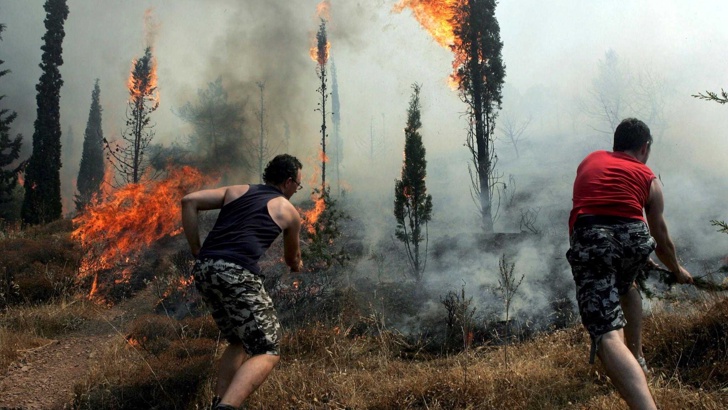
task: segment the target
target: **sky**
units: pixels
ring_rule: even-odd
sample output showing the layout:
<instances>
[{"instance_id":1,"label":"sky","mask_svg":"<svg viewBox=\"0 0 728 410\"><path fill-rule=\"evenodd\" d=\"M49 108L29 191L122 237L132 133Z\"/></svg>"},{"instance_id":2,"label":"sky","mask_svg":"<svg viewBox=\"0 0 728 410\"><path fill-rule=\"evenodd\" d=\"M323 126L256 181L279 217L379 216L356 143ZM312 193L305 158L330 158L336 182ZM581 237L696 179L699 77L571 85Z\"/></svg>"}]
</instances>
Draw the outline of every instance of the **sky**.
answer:
<instances>
[{"instance_id":1,"label":"sky","mask_svg":"<svg viewBox=\"0 0 728 410\"><path fill-rule=\"evenodd\" d=\"M674 236L695 251L694 258L713 257L725 251L725 242L707 222L711 219L726 219L728 153L728 107L695 99L691 95L728 86L728 29L723 18L728 14L728 2L683 0L561 1L520 0L500 2L495 13L501 28L506 74L501 122L507 118L518 124L530 118L517 154L500 130L496 134L499 173L518 203L511 209L501 208L496 230L519 231L518 219L525 209L537 212L541 229L563 239L556 251L566 246L564 213L570 208L571 185L578 162L592 149L611 149L611 135L601 132L603 124L587 113L599 65L609 50L615 51L623 68L635 79L656 78L664 115L649 164L664 183L668 223ZM195 102L197 91L220 76L232 99L247 100L247 117L255 118L259 93L256 82L265 81L266 127L270 138L281 142L284 121L290 125L292 136L289 151L304 161L304 182L313 185L320 140L315 63L307 56L320 21L315 12L318 1L150 0L68 0L69 14L63 46L61 128L65 135L71 128L75 139L63 148L71 159L64 170L71 179L77 170L94 80L100 79L104 136L117 139L123 131L127 96L126 84L132 60L141 56L146 45L151 45L158 64L160 107L153 115L158 144L182 143L191 130L173 111L189 101ZM453 53L437 44L407 10L395 14L393 0L331 1L328 36L337 73L341 103L341 132L344 139L343 182L354 202L362 204L359 217L368 219L372 241L392 235L391 204L395 179L401 170L407 107L414 83L422 84L422 134L428 158L428 190L433 195L434 211L430 233L435 237L475 230L476 208L471 198L465 144L465 106L447 83ZM3 106L19 113L12 132L23 134L27 157L35 118L35 87L39 78L44 13L42 0L0 0L0 22L7 26L0 44L0 58L12 72L0 80ZM539 257L523 256L523 269L528 272ZM145 12L151 9L153 29L145 28ZM73 181L65 180L64 193L72 192Z\"/></svg>"}]
</instances>

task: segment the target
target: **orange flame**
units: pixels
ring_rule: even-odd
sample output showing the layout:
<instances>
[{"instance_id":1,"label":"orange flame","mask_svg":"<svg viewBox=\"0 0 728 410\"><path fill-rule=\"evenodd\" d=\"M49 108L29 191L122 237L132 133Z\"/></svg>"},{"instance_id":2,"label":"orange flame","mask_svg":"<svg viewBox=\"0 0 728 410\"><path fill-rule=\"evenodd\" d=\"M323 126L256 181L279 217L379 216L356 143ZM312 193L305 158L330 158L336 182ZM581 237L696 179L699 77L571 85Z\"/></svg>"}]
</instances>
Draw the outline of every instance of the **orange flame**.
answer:
<instances>
[{"instance_id":1,"label":"orange flame","mask_svg":"<svg viewBox=\"0 0 728 410\"><path fill-rule=\"evenodd\" d=\"M312 60L322 66L325 65L329 57L331 45L330 42L326 41L325 47L319 45L318 38L314 35L313 42L313 46L310 48L309 53ZM330 8L331 6L329 0L322 0L317 6L316 16L322 20L322 26L325 25L326 21L330 20Z\"/></svg>"},{"instance_id":2,"label":"orange flame","mask_svg":"<svg viewBox=\"0 0 728 410\"><path fill-rule=\"evenodd\" d=\"M307 211L303 211L304 217L304 224L310 234L315 234L315 225L318 220L323 212L326 208L324 197L320 196L319 198L315 200L314 207Z\"/></svg>"},{"instance_id":3,"label":"orange flame","mask_svg":"<svg viewBox=\"0 0 728 410\"><path fill-rule=\"evenodd\" d=\"M329 162L329 158L323 151L319 151L319 158L318 156L319 161L324 162L322 163L327 163Z\"/></svg>"},{"instance_id":4,"label":"orange flame","mask_svg":"<svg viewBox=\"0 0 728 410\"><path fill-rule=\"evenodd\" d=\"M454 27L452 22L454 17L454 7L463 0L400 0L400 2L394 6L393 11L399 14L403 9L408 8L412 10L414 16L427 32L431 34L435 40L442 46L448 48L455 43Z\"/></svg>"},{"instance_id":5,"label":"orange flame","mask_svg":"<svg viewBox=\"0 0 728 410\"><path fill-rule=\"evenodd\" d=\"M461 66L465 59L465 55L458 55L457 51L459 48L460 41L455 34L455 9L465 0L401 0L393 8L394 12L399 13L406 8L411 9L415 18L421 25L433 38L437 43L446 48L453 50L456 54L452 64L453 68L453 73L449 76L448 83L451 89L457 89L460 81L460 77L457 72L457 68Z\"/></svg>"},{"instance_id":6,"label":"orange flame","mask_svg":"<svg viewBox=\"0 0 728 410\"><path fill-rule=\"evenodd\" d=\"M157 60L153 55L150 62L151 68L148 80L134 77L134 71L139 59L132 60L132 66L131 73L127 81L127 85L130 95L130 101L134 102L141 101L145 98L152 101L154 104L158 104L160 100L160 96L157 87L158 80L157 71Z\"/></svg>"},{"instance_id":7,"label":"orange flame","mask_svg":"<svg viewBox=\"0 0 728 410\"><path fill-rule=\"evenodd\" d=\"M330 20L330 13L331 5L329 0L323 0L318 4L316 8L317 12L316 13L317 17L322 18L326 20Z\"/></svg>"},{"instance_id":8,"label":"orange flame","mask_svg":"<svg viewBox=\"0 0 728 410\"><path fill-rule=\"evenodd\" d=\"M128 261L143 249L162 237L178 235L181 231L180 222L181 207L179 202L184 194L211 182L196 169L189 167L169 170L167 179L144 184L130 184L113 193L103 202L91 205L85 212L73 220L76 228L72 234L73 238L79 240L83 246L91 249L94 255L87 257L81 272L82 277L92 274L101 269L106 269ZM131 271L122 272L120 281L128 280Z\"/></svg>"}]
</instances>

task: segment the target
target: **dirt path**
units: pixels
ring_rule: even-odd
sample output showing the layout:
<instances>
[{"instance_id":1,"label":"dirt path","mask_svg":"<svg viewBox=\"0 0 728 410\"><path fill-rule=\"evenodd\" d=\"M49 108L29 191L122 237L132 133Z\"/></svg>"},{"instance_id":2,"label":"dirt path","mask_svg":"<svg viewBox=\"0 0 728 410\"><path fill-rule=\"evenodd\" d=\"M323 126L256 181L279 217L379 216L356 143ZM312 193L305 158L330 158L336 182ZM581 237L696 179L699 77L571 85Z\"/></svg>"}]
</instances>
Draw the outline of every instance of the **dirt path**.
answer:
<instances>
[{"instance_id":1,"label":"dirt path","mask_svg":"<svg viewBox=\"0 0 728 410\"><path fill-rule=\"evenodd\" d=\"M37 409L52 410L70 408L69 404L73 396L74 385L83 379L91 364L98 359L109 344L118 343L121 336L118 329L124 329L124 324L135 317L137 309L143 303L137 303L149 298L148 291L144 294L110 309L99 312L100 321L94 321L95 325L89 325L78 331L60 336L54 340L49 340L39 347L22 352L21 357L7 369L6 373L0 368L0 410L33 410Z\"/></svg>"},{"instance_id":2,"label":"dirt path","mask_svg":"<svg viewBox=\"0 0 728 410\"><path fill-rule=\"evenodd\" d=\"M46 345L26 352L19 361L11 365L6 375L0 378L0 409L63 409L73 396L73 387L75 383L82 379L88 369L90 362L97 356L104 345L113 339L114 334L88 336L67 336L58 340L49 341Z\"/></svg>"}]
</instances>

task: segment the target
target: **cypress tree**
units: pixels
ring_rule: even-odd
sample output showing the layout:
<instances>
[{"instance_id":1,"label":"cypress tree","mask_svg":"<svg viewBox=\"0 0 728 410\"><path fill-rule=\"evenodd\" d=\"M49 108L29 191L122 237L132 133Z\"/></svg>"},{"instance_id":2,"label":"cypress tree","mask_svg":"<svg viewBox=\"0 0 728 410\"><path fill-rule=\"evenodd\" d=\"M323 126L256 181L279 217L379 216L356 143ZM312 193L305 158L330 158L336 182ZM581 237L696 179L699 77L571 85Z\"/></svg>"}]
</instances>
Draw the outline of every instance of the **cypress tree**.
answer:
<instances>
[{"instance_id":1,"label":"cypress tree","mask_svg":"<svg viewBox=\"0 0 728 410\"><path fill-rule=\"evenodd\" d=\"M21 215L24 223L29 224L46 223L61 218L62 208L60 186L61 153L60 104L60 92L63 82L58 67L62 65L62 42L65 35L64 23L68 16L69 11L65 0L47 0L44 6L46 12L45 25L47 31L43 37L44 45L40 47L43 52L41 65L42 73L37 88L37 117L34 124L33 145L32 153L25 171L25 194Z\"/></svg>"},{"instance_id":2,"label":"cypress tree","mask_svg":"<svg viewBox=\"0 0 728 410\"><path fill-rule=\"evenodd\" d=\"M84 141L77 182L78 193L75 197L76 211L81 212L85 208L100 191L101 185L103 181L105 169L104 164L102 118L102 108L100 104L100 93L99 80L96 79L92 95L92 99L87 124L84 135Z\"/></svg>"},{"instance_id":3,"label":"cypress tree","mask_svg":"<svg viewBox=\"0 0 728 410\"><path fill-rule=\"evenodd\" d=\"M419 130L421 126L420 101L419 95L421 86L414 84L408 112L408 118L405 130L405 144L403 165L400 180L395 181L394 215L397 221L396 237L405 244L411 273L417 281L421 280L426 264L427 248L421 253L420 246L423 241L427 242L427 223L431 220L432 206L432 197L428 194L425 182L426 174L426 167L425 150Z\"/></svg>"},{"instance_id":4,"label":"cypress tree","mask_svg":"<svg viewBox=\"0 0 728 410\"><path fill-rule=\"evenodd\" d=\"M17 116L16 112L10 110L5 108L0 108L0 208L7 209L7 203L12 201L13 197L13 191L17 185L18 167L11 169L7 168L19 158L20 149L22 144L22 137L19 133L14 139L11 139L10 132L10 126ZM0 77L2 77L10 72L9 70L0 70ZM6 26L0 23L0 40L2 40L1 35ZM0 94L0 101L6 96ZM5 62L0 59L0 66ZM7 216L3 211L0 216Z\"/></svg>"}]
</instances>

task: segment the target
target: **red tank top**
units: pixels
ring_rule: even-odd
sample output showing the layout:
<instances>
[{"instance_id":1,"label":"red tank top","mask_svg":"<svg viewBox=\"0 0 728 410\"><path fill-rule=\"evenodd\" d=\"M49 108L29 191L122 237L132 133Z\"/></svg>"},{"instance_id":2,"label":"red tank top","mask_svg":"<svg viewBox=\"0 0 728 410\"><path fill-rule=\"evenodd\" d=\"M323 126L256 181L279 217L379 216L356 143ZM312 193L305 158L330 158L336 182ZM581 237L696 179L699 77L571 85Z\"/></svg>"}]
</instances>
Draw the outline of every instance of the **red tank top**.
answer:
<instances>
[{"instance_id":1,"label":"red tank top","mask_svg":"<svg viewBox=\"0 0 728 410\"><path fill-rule=\"evenodd\" d=\"M597 215L614 216L644 220L643 210L649 196L651 182L655 177L654 173L644 164L627 154L620 152L597 151L588 155L579 165L573 188L573 206L569 220L569 233L573 231L574 223L579 215Z\"/></svg>"}]
</instances>

